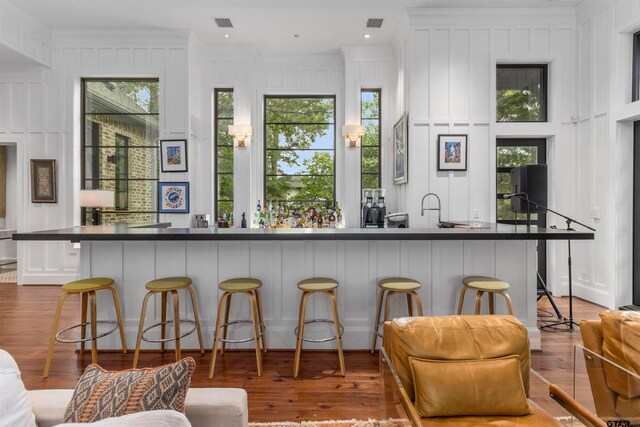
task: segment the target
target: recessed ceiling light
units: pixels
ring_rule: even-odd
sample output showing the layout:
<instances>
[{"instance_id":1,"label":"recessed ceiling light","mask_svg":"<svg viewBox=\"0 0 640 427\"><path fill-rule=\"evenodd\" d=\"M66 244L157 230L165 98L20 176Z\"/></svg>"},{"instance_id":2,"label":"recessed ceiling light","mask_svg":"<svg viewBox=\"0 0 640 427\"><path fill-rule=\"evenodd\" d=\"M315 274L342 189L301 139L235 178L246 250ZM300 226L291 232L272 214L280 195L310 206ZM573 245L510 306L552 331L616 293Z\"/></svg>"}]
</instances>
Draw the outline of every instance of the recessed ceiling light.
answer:
<instances>
[{"instance_id":1,"label":"recessed ceiling light","mask_svg":"<svg viewBox=\"0 0 640 427\"><path fill-rule=\"evenodd\" d=\"M226 38L229 38L229 34L224 34L225 39Z\"/></svg>"},{"instance_id":2,"label":"recessed ceiling light","mask_svg":"<svg viewBox=\"0 0 640 427\"><path fill-rule=\"evenodd\" d=\"M300 36L300 34L296 33L294 33L294 37L297 38L301 37Z\"/></svg>"},{"instance_id":3,"label":"recessed ceiling light","mask_svg":"<svg viewBox=\"0 0 640 427\"><path fill-rule=\"evenodd\" d=\"M364 34L364 36L362 36L366 39L369 39L370 37L370 35L368 34Z\"/></svg>"}]
</instances>

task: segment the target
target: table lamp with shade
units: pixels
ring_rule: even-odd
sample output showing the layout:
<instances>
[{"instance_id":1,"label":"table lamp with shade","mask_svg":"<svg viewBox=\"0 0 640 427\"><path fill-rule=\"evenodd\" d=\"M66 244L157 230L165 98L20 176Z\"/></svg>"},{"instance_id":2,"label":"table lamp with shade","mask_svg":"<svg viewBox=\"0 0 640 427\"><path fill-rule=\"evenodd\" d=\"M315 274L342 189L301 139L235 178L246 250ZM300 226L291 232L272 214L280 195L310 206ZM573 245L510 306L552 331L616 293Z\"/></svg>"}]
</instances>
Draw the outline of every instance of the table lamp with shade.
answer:
<instances>
[{"instance_id":1,"label":"table lamp with shade","mask_svg":"<svg viewBox=\"0 0 640 427\"><path fill-rule=\"evenodd\" d=\"M80 190L80 206L86 208L92 208L92 213L93 225L101 225L101 215L100 215L102 208L109 207L113 207L115 204L115 192L111 190Z\"/></svg>"}]
</instances>

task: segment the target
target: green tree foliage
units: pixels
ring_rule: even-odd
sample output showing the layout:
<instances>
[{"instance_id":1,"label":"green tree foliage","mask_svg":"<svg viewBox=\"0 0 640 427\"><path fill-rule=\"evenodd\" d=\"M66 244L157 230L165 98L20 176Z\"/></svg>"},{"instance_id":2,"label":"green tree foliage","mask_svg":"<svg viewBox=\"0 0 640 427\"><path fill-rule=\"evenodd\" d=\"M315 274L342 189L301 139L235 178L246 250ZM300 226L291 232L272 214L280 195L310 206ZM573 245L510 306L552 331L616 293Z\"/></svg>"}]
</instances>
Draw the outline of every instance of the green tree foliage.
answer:
<instances>
[{"instance_id":1,"label":"green tree foliage","mask_svg":"<svg viewBox=\"0 0 640 427\"><path fill-rule=\"evenodd\" d=\"M265 161L266 187L266 200L334 200L334 189L332 177L295 177L286 171L291 169L302 170L300 174L309 175L320 173L333 174L333 152L316 152L309 159L301 159L301 150L313 149L315 144L321 138L327 136L334 121L334 100L330 98L266 98L266 155ZM306 190L307 184L314 190ZM311 192L317 190L323 190L315 194ZM331 179L328 186L327 178Z\"/></svg>"},{"instance_id":2,"label":"green tree foliage","mask_svg":"<svg viewBox=\"0 0 640 427\"><path fill-rule=\"evenodd\" d=\"M537 164L537 151L536 147L530 146L501 146L497 148L497 167L508 168L510 169L519 166ZM511 200L507 199L498 199L497 208L497 220L511 220L515 219L515 215L511 208ZM499 194L506 194L512 192L510 172L501 172L497 174L497 185L496 192ZM526 214L517 214L517 219L522 220L526 219ZM532 219L537 219L536 215L532 213Z\"/></svg>"},{"instance_id":3,"label":"green tree foliage","mask_svg":"<svg viewBox=\"0 0 640 427\"><path fill-rule=\"evenodd\" d=\"M112 83L114 83L117 89L123 93L136 103L142 110L148 113L159 113L159 82L131 81L117 81Z\"/></svg>"},{"instance_id":4,"label":"green tree foliage","mask_svg":"<svg viewBox=\"0 0 640 427\"><path fill-rule=\"evenodd\" d=\"M292 198L294 200L320 201L331 201L334 199L333 180L333 176L300 176L301 188ZM315 152L312 157L303 161L303 164L307 167L307 172L311 175L333 175L334 165L333 156L326 152Z\"/></svg>"},{"instance_id":5,"label":"green tree foliage","mask_svg":"<svg viewBox=\"0 0 640 427\"><path fill-rule=\"evenodd\" d=\"M497 93L497 103L496 107L497 117L497 121L504 122L541 121L541 108L539 95L535 95L531 90L516 90L510 89L508 90L499 90Z\"/></svg>"}]
</instances>

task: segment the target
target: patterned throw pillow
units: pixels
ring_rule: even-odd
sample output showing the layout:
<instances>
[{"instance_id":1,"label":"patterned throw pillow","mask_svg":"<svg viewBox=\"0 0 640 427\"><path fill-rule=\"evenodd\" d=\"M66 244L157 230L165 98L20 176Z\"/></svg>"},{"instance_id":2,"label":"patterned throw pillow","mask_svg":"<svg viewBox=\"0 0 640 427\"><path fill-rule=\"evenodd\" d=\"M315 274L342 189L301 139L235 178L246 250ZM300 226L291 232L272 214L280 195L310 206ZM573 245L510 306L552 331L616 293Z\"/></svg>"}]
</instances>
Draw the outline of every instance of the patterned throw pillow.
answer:
<instances>
[{"instance_id":1,"label":"patterned throw pillow","mask_svg":"<svg viewBox=\"0 0 640 427\"><path fill-rule=\"evenodd\" d=\"M79 380L71 400L65 411L64 422L77 422L86 423L143 411L169 409L184 412L184 404L191 377L195 369L195 362L193 358L187 357L175 363L153 368L134 369L122 371L108 371L95 364L89 365Z\"/></svg>"}]
</instances>

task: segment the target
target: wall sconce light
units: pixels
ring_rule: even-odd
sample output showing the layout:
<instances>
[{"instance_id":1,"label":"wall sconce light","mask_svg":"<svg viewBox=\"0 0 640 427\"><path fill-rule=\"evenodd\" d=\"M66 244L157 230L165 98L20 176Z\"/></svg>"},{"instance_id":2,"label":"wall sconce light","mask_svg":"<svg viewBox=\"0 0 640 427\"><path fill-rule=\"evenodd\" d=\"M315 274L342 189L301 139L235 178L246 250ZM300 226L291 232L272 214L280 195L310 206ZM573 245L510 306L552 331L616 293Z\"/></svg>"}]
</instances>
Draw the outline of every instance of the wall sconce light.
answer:
<instances>
[{"instance_id":1,"label":"wall sconce light","mask_svg":"<svg viewBox=\"0 0 640 427\"><path fill-rule=\"evenodd\" d=\"M80 190L80 206L83 207L92 209L92 215L93 225L101 225L101 212L102 208L115 206L115 192L110 190Z\"/></svg>"},{"instance_id":2,"label":"wall sconce light","mask_svg":"<svg viewBox=\"0 0 640 427\"><path fill-rule=\"evenodd\" d=\"M342 134L348 141L346 148L354 148L358 147L358 140L360 140L365 133L365 128L361 125L344 125L342 129Z\"/></svg>"},{"instance_id":3,"label":"wall sconce light","mask_svg":"<svg viewBox=\"0 0 640 427\"><path fill-rule=\"evenodd\" d=\"M236 147L245 148L246 144L245 140L252 135L252 125L228 125L228 134L232 136L237 143Z\"/></svg>"}]
</instances>

